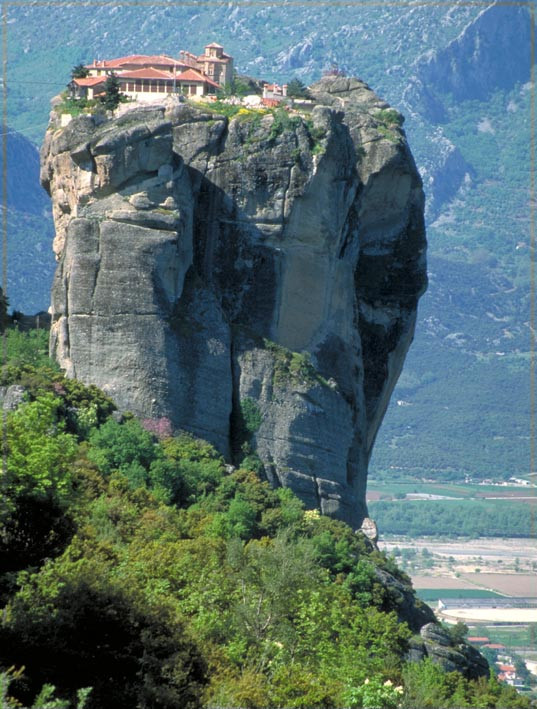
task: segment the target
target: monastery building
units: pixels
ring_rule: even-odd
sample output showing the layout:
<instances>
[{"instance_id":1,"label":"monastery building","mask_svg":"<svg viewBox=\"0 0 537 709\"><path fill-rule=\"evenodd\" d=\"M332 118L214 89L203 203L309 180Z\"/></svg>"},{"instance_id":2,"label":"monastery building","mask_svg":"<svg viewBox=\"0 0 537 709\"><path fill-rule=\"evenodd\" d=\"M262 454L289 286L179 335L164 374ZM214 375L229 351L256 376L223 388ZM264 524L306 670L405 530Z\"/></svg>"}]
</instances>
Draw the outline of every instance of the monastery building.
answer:
<instances>
[{"instance_id":1,"label":"monastery building","mask_svg":"<svg viewBox=\"0 0 537 709\"><path fill-rule=\"evenodd\" d=\"M203 54L198 56L186 51L180 51L178 60L164 55L132 55L110 60L95 60L87 66L88 77L73 79L69 86L74 97L92 99L102 94L107 77L114 74L120 82L120 91L131 99L139 101L151 101L166 93L180 93L193 98L216 94L218 90L231 83L233 75L233 58L224 52L223 47L215 42L206 46Z\"/></svg>"}]
</instances>

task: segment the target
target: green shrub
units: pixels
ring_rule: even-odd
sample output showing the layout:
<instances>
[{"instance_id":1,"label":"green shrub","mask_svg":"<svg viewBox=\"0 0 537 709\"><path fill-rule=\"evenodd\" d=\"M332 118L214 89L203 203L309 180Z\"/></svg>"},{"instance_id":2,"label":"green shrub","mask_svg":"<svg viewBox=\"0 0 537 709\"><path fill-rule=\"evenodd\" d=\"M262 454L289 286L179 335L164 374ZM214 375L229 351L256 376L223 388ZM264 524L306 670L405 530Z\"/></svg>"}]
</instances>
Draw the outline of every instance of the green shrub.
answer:
<instances>
[{"instance_id":1,"label":"green shrub","mask_svg":"<svg viewBox=\"0 0 537 709\"><path fill-rule=\"evenodd\" d=\"M92 431L89 438L90 447L88 451L88 458L95 463L103 475L109 475L114 471L118 471L127 476L135 487L142 485L148 480L147 476L150 465L157 457L157 449L154 436L145 430L135 418L121 424L112 419L108 419L102 426Z\"/></svg>"},{"instance_id":2,"label":"green shrub","mask_svg":"<svg viewBox=\"0 0 537 709\"><path fill-rule=\"evenodd\" d=\"M74 98L64 94L62 102L54 106L54 111L58 114L69 114L74 117L86 113L100 113L103 109L102 103L96 99Z\"/></svg>"},{"instance_id":3,"label":"green shrub","mask_svg":"<svg viewBox=\"0 0 537 709\"><path fill-rule=\"evenodd\" d=\"M391 109L384 109L377 111L374 115L377 121L383 123L387 126L393 125L402 126L404 122L404 116L394 109L390 108Z\"/></svg>"},{"instance_id":4,"label":"green shrub","mask_svg":"<svg viewBox=\"0 0 537 709\"><path fill-rule=\"evenodd\" d=\"M34 329L24 332L15 327L7 329L5 337L7 356L5 364L10 367L21 367L27 365L35 367L44 366L59 370L56 364L49 356L49 331L45 329Z\"/></svg>"},{"instance_id":5,"label":"green shrub","mask_svg":"<svg viewBox=\"0 0 537 709\"><path fill-rule=\"evenodd\" d=\"M301 123L302 119L297 116L291 117L287 111L283 108L277 108L272 111L273 121L269 133L269 140L274 140L285 132L294 129L297 125Z\"/></svg>"},{"instance_id":6,"label":"green shrub","mask_svg":"<svg viewBox=\"0 0 537 709\"><path fill-rule=\"evenodd\" d=\"M313 366L309 353L304 353L294 352L271 341L265 338L264 341L265 348L271 352L273 356L274 363L273 384L275 388L281 387L288 383L296 382L294 383L320 384L323 386L329 386L327 380L322 377Z\"/></svg>"}]
</instances>

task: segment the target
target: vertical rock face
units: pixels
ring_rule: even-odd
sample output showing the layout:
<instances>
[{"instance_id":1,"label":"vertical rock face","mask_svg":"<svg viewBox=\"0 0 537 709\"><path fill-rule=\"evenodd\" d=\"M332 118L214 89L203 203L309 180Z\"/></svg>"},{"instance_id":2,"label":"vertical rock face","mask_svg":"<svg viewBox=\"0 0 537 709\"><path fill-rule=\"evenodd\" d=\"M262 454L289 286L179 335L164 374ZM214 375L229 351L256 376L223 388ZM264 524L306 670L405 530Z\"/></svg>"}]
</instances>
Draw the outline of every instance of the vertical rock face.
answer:
<instances>
[{"instance_id":1,"label":"vertical rock face","mask_svg":"<svg viewBox=\"0 0 537 709\"><path fill-rule=\"evenodd\" d=\"M270 482L291 487L308 505L358 526L366 515L365 492L367 465L374 440L413 334L417 302L426 285L423 190L396 113L359 80L328 76L312 87L316 102L310 114L248 113L231 118L181 103L134 108L112 121L80 116L63 129L50 125L42 151L42 182L51 194L56 227L55 250L59 260L52 296L51 349L68 374L102 387L123 407L144 418L168 417L174 426L209 440L237 464L245 453L256 453Z\"/></svg>"}]
</instances>

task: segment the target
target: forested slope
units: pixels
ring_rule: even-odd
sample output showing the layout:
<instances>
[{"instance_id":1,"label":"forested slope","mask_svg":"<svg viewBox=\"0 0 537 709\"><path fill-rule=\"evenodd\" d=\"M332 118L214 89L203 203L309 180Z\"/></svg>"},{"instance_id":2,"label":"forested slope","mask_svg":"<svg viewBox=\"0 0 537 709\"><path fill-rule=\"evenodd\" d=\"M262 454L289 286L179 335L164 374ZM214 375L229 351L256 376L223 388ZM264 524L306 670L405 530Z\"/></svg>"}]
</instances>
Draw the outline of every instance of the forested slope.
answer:
<instances>
[{"instance_id":1,"label":"forested slope","mask_svg":"<svg viewBox=\"0 0 537 709\"><path fill-rule=\"evenodd\" d=\"M228 706L269 707L435 707L528 707L528 701L494 679L466 679L457 672L447 672L429 659L418 663L404 660L413 634L431 615L412 594L407 577L366 538L342 523L307 511L288 489L272 489L247 468L231 470L209 444L184 434L170 437L165 420L144 428L135 418L115 415L113 403L99 390L62 377L43 352L47 334L36 330L27 336L12 331L8 337L9 362L2 372L4 405L11 407L7 420L7 462L0 513L0 595L4 610L0 627L0 688L3 706L16 706L14 696L27 706L42 707L56 695L55 707L209 707ZM453 637L453 656L465 651L458 638Z\"/></svg>"}]
</instances>

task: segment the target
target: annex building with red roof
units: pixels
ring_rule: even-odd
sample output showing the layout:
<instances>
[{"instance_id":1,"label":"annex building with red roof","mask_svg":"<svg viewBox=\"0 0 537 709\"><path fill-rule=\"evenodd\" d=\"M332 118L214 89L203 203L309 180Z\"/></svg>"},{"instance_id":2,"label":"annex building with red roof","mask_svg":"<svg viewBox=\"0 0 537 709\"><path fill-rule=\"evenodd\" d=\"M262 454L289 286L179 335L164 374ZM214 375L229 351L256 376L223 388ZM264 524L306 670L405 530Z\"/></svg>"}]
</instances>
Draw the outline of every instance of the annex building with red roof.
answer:
<instances>
[{"instance_id":1,"label":"annex building with red roof","mask_svg":"<svg viewBox=\"0 0 537 709\"><path fill-rule=\"evenodd\" d=\"M74 78L69 85L74 97L93 99L103 93L106 80L111 75L117 76L120 86L120 91L132 100L148 102L161 98L163 94L179 93L194 98L215 94L227 84L231 83L233 75L233 58L224 52L223 47L216 43L206 45L204 54L195 55L187 51L181 51L178 59L163 55L142 55L138 54L107 60L95 60L85 67L89 74L83 78Z\"/></svg>"}]
</instances>

